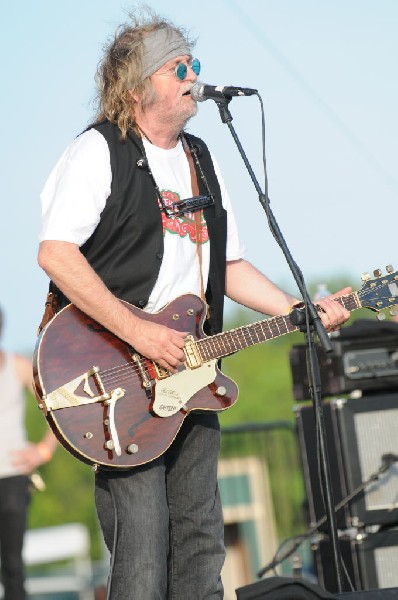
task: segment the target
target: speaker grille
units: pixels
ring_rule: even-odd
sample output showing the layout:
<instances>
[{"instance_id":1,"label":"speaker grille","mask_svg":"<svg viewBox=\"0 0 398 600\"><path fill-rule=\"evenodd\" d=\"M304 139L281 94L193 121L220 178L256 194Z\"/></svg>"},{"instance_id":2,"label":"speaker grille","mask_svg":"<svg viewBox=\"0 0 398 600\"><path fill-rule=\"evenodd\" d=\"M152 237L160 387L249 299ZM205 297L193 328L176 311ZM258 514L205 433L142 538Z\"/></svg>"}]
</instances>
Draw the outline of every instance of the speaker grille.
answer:
<instances>
[{"instance_id":1,"label":"speaker grille","mask_svg":"<svg viewBox=\"0 0 398 600\"><path fill-rule=\"evenodd\" d=\"M398 546L393 547L376 548L374 552L374 557L377 576L377 587L382 588L390 588L398 585L398 574L397 570L398 558Z\"/></svg>"},{"instance_id":2,"label":"speaker grille","mask_svg":"<svg viewBox=\"0 0 398 600\"><path fill-rule=\"evenodd\" d=\"M398 409L389 409L356 414L354 418L361 476L363 481L367 480L372 474L376 472L382 463L382 456L389 453L398 454L398 438L397 433ZM389 468L388 472L380 476L379 480L369 487L365 497L366 510L387 509L398 507L398 489L397 482L398 468L395 463Z\"/></svg>"},{"instance_id":3,"label":"speaker grille","mask_svg":"<svg viewBox=\"0 0 398 600\"><path fill-rule=\"evenodd\" d=\"M336 400L332 402L337 409L341 445L347 489L350 493L377 472L383 463L383 456L389 454L398 454L398 438L397 433L398 413L398 394L379 395L375 394L356 399L342 400ZM346 527L368 525L394 525L398 523L398 463L390 465L387 471L379 476L377 480L369 485L350 505L351 518Z\"/></svg>"}]
</instances>

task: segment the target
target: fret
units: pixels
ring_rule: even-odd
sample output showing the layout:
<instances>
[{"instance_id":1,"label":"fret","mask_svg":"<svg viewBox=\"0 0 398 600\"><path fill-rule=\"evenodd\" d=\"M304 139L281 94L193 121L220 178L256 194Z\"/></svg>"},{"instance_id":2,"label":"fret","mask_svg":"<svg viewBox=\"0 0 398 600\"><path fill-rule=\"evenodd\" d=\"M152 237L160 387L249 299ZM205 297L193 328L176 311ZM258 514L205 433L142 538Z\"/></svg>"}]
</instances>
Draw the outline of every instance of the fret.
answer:
<instances>
[{"instance_id":1,"label":"fret","mask_svg":"<svg viewBox=\"0 0 398 600\"><path fill-rule=\"evenodd\" d=\"M245 340L247 340L247 346L250 346L255 344L256 343L253 339L252 335L251 334L251 330L254 330L254 327L246 327L244 331L245 331Z\"/></svg>"},{"instance_id":2,"label":"fret","mask_svg":"<svg viewBox=\"0 0 398 600\"><path fill-rule=\"evenodd\" d=\"M210 356L209 351L209 343L206 338L203 339L196 342L197 349L199 350L199 353L203 362L207 362L211 360L212 357Z\"/></svg>"},{"instance_id":3,"label":"fret","mask_svg":"<svg viewBox=\"0 0 398 600\"><path fill-rule=\"evenodd\" d=\"M221 358L232 354L240 350L268 340L276 338L299 329L298 327L291 322L289 315L279 315L256 322L252 324L243 326L205 338L196 341L197 347L203 362ZM352 311L362 306L358 293L356 292L334 299L348 310Z\"/></svg>"},{"instance_id":4,"label":"fret","mask_svg":"<svg viewBox=\"0 0 398 600\"><path fill-rule=\"evenodd\" d=\"M266 340L271 338L272 336L271 328L270 326L270 322L267 320L261 322L261 327L263 332L264 338L262 339ZM268 330L268 334L267 332Z\"/></svg>"}]
</instances>

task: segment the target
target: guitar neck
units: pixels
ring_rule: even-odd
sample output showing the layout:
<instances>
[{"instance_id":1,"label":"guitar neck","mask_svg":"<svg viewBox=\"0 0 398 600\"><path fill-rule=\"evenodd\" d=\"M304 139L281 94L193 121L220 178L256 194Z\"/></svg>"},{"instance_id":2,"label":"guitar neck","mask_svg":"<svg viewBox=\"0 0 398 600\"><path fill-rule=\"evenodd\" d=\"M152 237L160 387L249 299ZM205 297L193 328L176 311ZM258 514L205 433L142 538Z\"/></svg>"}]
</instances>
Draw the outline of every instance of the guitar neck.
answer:
<instances>
[{"instance_id":1,"label":"guitar neck","mask_svg":"<svg viewBox=\"0 0 398 600\"><path fill-rule=\"evenodd\" d=\"M204 362L214 359L219 359L232 354L240 350L281 336L300 329L290 321L290 314L276 316L205 338L201 339L196 342L197 347ZM333 299L350 311L356 310L362 306L357 293L352 293Z\"/></svg>"}]
</instances>

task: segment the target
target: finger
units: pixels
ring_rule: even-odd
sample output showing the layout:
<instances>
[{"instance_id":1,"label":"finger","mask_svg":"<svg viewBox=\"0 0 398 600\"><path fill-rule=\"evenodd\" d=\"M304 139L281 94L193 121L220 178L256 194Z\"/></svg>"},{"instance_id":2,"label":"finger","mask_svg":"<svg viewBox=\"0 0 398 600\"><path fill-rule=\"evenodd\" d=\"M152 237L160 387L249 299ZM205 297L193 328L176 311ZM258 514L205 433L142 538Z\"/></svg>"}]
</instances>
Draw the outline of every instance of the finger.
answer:
<instances>
[{"instance_id":1,"label":"finger","mask_svg":"<svg viewBox=\"0 0 398 600\"><path fill-rule=\"evenodd\" d=\"M322 308L329 318L332 324L341 323L345 320L349 315L348 311L337 302L328 298L322 299Z\"/></svg>"},{"instance_id":2,"label":"finger","mask_svg":"<svg viewBox=\"0 0 398 600\"><path fill-rule=\"evenodd\" d=\"M184 348L185 344L185 339L188 334L189 333L181 332L173 332L179 334L177 335L173 335L171 339L172 343L176 346L181 350Z\"/></svg>"},{"instance_id":3,"label":"finger","mask_svg":"<svg viewBox=\"0 0 398 600\"><path fill-rule=\"evenodd\" d=\"M157 363L162 365L165 368L173 372L176 372L180 366L184 363L184 361L177 358L170 353L166 353L168 354L164 354L162 358L158 360L156 360Z\"/></svg>"},{"instance_id":4,"label":"finger","mask_svg":"<svg viewBox=\"0 0 398 600\"><path fill-rule=\"evenodd\" d=\"M328 296L328 298L336 298L341 296L346 295L352 292L352 287L348 286Z\"/></svg>"}]
</instances>

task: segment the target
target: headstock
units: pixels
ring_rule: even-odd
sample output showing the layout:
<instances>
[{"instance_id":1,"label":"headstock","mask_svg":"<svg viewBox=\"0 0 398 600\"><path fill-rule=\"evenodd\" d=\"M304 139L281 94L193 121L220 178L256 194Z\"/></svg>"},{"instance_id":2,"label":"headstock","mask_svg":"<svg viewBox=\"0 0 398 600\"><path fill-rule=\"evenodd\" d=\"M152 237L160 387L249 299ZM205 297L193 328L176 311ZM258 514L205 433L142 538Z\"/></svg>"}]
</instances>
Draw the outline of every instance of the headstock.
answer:
<instances>
[{"instance_id":1,"label":"headstock","mask_svg":"<svg viewBox=\"0 0 398 600\"><path fill-rule=\"evenodd\" d=\"M386 268L387 273L383 275L381 269L376 269L373 273L375 279L371 279L368 273L362 274L362 281L364 282L361 289L357 293L362 306L370 309L378 313L377 317L381 320L385 319L385 314L380 311L387 308L392 316L398 315L398 311L394 307L398 305L398 272L393 270L393 266L389 265Z\"/></svg>"}]
</instances>

